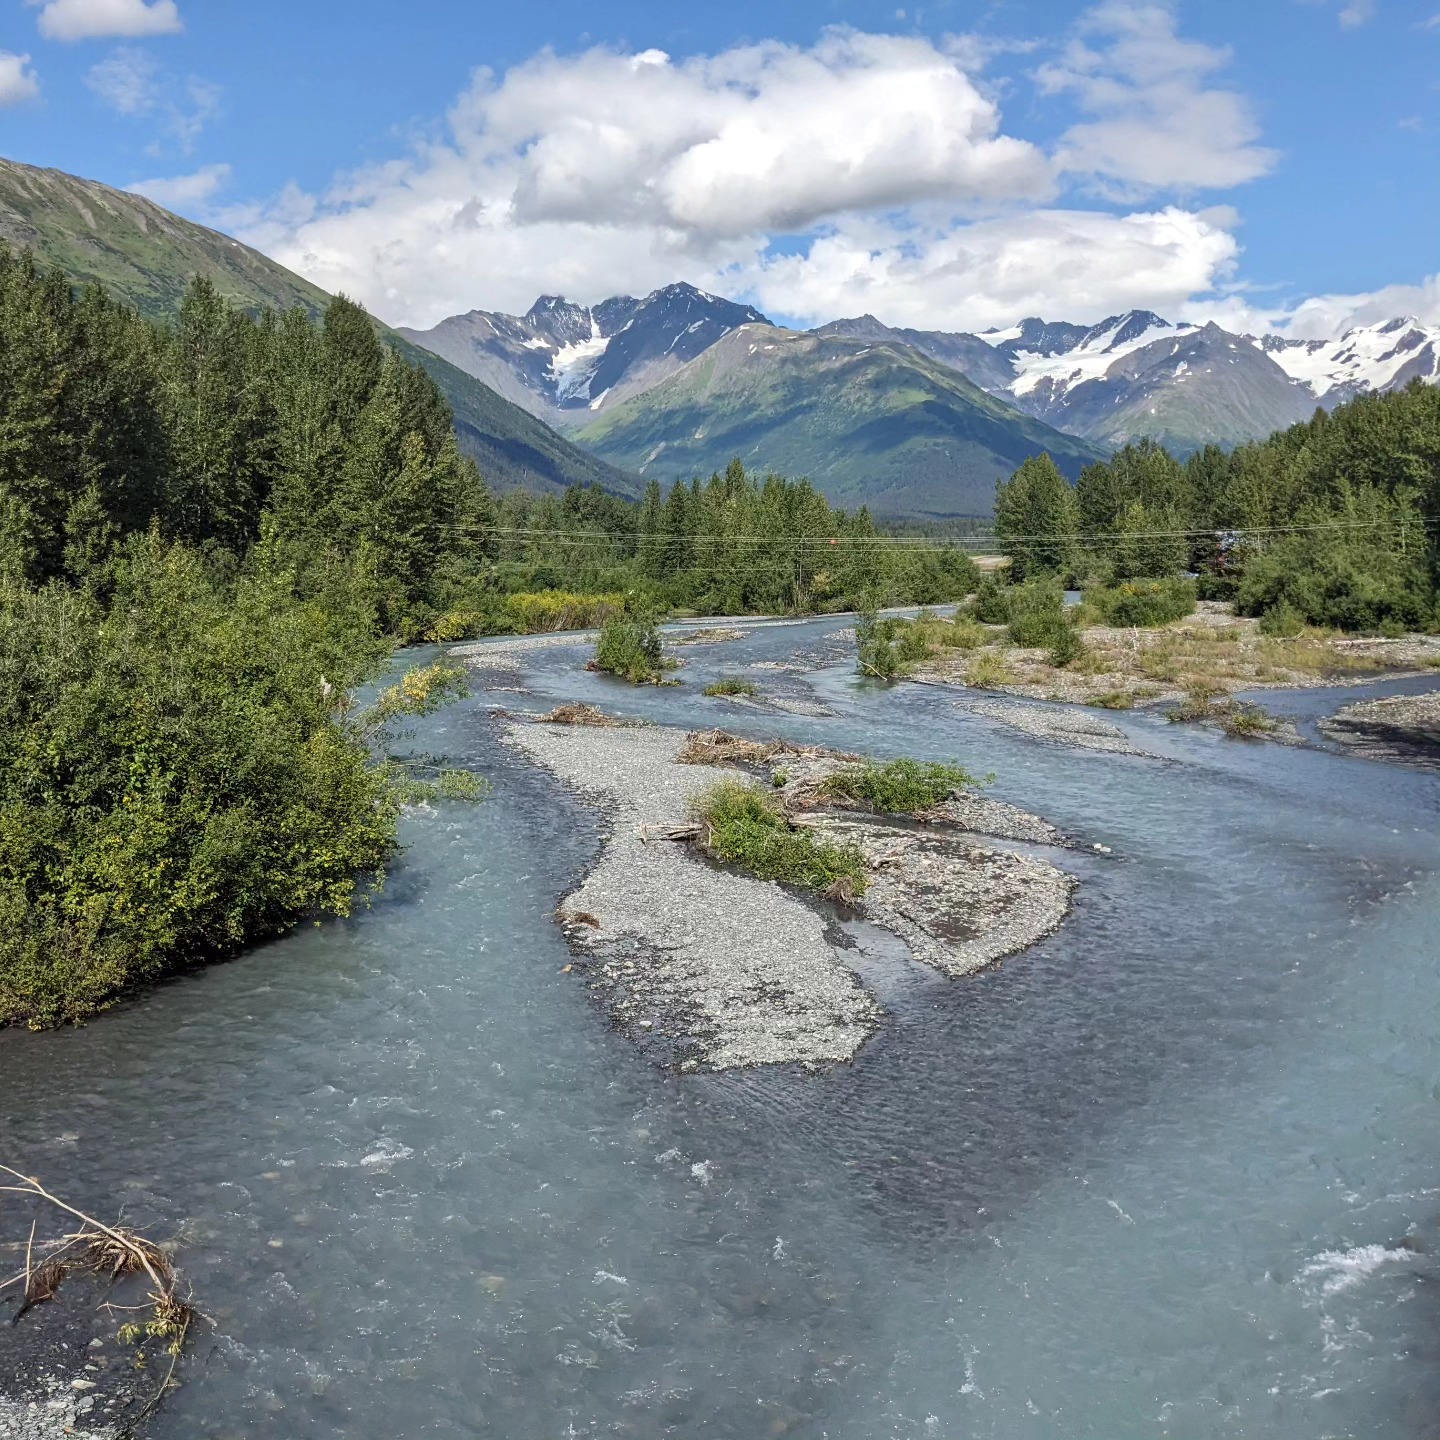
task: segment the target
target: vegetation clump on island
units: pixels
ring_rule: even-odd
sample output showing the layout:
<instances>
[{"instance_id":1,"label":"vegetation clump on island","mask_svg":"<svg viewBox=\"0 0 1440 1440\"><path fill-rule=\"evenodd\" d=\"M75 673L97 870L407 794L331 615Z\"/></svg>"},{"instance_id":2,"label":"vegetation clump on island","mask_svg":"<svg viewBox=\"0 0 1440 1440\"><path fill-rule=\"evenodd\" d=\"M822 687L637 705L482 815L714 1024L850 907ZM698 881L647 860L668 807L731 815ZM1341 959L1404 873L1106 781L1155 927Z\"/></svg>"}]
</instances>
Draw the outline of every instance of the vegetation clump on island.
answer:
<instances>
[{"instance_id":1,"label":"vegetation clump on island","mask_svg":"<svg viewBox=\"0 0 1440 1440\"><path fill-rule=\"evenodd\" d=\"M691 813L700 826L699 846L716 860L739 865L762 880L772 880L823 893L852 896L863 893L867 883L866 862L857 847L832 844L795 825L779 799L772 793L747 780L729 779L719 782L692 802Z\"/></svg>"},{"instance_id":2,"label":"vegetation clump on island","mask_svg":"<svg viewBox=\"0 0 1440 1440\"><path fill-rule=\"evenodd\" d=\"M868 760L857 766L846 766L822 780L820 789L827 796L839 802L862 805L877 814L918 814L932 809L951 797L956 791L978 789L984 782L954 763L918 761L907 756L882 762Z\"/></svg>"},{"instance_id":3,"label":"vegetation clump on island","mask_svg":"<svg viewBox=\"0 0 1440 1440\"><path fill-rule=\"evenodd\" d=\"M758 687L752 682L739 677L724 677L704 687L702 693L708 697L752 697L758 693Z\"/></svg>"}]
</instances>

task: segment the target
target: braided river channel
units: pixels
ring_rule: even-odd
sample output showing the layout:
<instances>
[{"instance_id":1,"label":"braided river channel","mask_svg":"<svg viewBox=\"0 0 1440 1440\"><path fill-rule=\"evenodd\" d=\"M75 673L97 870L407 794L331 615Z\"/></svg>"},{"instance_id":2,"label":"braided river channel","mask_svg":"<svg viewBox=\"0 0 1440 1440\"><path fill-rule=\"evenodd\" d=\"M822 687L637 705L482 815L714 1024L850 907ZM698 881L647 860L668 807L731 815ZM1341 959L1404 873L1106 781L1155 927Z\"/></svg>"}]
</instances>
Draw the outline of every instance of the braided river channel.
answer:
<instances>
[{"instance_id":1,"label":"braided river channel","mask_svg":"<svg viewBox=\"0 0 1440 1440\"><path fill-rule=\"evenodd\" d=\"M516 651L517 670L478 670L472 697L419 724L405 745L484 772L495 788L482 803L421 806L403 821L404 852L374 906L152 989L79 1030L0 1036L5 1156L84 1208L180 1240L177 1259L209 1319L148 1433L163 1440L713 1437L717 1440L1143 1440L1434 1440L1440 1422L1440 775L1341 754L1319 742L1314 716L1415 682L1263 696L1271 710L1297 716L1309 748L1229 739L1139 712L1108 716L1157 759L1064 749L963 709L965 690L862 682L841 620L743 625L744 638L688 650L682 687L635 689L583 671L584 643ZM496 707L544 709L567 698L668 725L780 736L877 755L952 759L996 777L990 793L1049 819L1083 843L1056 860L1080 879L1070 919L1034 948L962 981L943 978L881 932L854 925L845 955L886 1013L851 1065L675 1074L607 1024L553 914L600 853L607 817L501 741ZM748 675L791 707L775 713L699 694L720 673Z\"/></svg>"}]
</instances>

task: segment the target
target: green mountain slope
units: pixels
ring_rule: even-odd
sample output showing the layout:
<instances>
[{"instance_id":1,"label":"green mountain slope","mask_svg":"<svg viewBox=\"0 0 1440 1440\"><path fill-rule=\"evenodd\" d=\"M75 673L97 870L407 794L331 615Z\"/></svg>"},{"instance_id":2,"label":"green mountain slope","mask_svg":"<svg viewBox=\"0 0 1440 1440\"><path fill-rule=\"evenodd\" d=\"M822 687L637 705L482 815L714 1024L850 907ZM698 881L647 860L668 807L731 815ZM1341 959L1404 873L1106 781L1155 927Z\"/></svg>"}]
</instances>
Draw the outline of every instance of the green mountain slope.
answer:
<instances>
[{"instance_id":1,"label":"green mountain slope","mask_svg":"<svg viewBox=\"0 0 1440 1440\"><path fill-rule=\"evenodd\" d=\"M222 294L247 307L302 305L316 312L331 298L322 290L241 242L172 214L143 197L61 172L0 159L0 240L31 249L79 283L97 282L153 320L171 316L192 276L206 275ZM408 358L423 365L442 387L454 411L458 436L492 485L546 490L585 481L631 496L639 492L636 478L575 447L547 425L446 361L380 327Z\"/></svg>"},{"instance_id":2,"label":"green mountain slope","mask_svg":"<svg viewBox=\"0 0 1440 1440\"><path fill-rule=\"evenodd\" d=\"M660 385L600 416L572 437L613 463L665 482L721 468L736 454L752 467L808 477L834 502L853 507L865 502L877 513L908 515L987 514L993 506L995 479L1010 473L1029 455L1048 450L1062 470L1072 476L1103 453L1082 439L1060 433L983 391L962 375L907 346L750 324L732 332Z\"/></svg>"}]
</instances>

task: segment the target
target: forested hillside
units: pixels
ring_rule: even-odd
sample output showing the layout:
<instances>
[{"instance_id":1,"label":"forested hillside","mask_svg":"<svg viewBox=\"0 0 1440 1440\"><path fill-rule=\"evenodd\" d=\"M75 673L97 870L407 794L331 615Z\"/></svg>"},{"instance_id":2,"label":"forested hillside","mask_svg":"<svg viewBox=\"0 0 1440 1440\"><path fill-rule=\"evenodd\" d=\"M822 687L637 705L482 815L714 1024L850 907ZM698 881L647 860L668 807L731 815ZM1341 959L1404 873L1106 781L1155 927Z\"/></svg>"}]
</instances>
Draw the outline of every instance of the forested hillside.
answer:
<instances>
[{"instance_id":1,"label":"forested hillside","mask_svg":"<svg viewBox=\"0 0 1440 1440\"><path fill-rule=\"evenodd\" d=\"M1242 615L1280 612L1281 619L1361 630L1431 628L1440 623L1436 589L1440 570L1440 389L1416 380L1401 391L1364 396L1261 441L1226 452L1210 445L1182 463L1150 441L1125 447L1108 462L1087 467L1072 489L1045 459L1031 460L998 488L996 529L1019 577L1044 572L1065 574L1082 581L1127 576L1164 576L1190 567L1200 571L1202 594L1234 598Z\"/></svg>"},{"instance_id":2,"label":"forested hillside","mask_svg":"<svg viewBox=\"0 0 1440 1440\"><path fill-rule=\"evenodd\" d=\"M438 703L459 678L443 668L415 673L365 712L348 698L388 653L383 635L415 633L480 563L473 539L490 499L471 461L458 452L446 404L428 375L381 346L364 311L336 300L318 323L300 308L255 316L226 304L204 280L192 284L173 328L157 328L95 287L75 297L63 275L0 252L0 1020L54 1021L86 1013L135 981L282 929L304 912L344 912L390 852L402 780L373 750L388 719Z\"/></svg>"},{"instance_id":3,"label":"forested hillside","mask_svg":"<svg viewBox=\"0 0 1440 1440\"><path fill-rule=\"evenodd\" d=\"M301 277L231 237L176 216L146 198L65 173L0 159L0 239L59 268L74 284L100 284L112 298L128 303L151 321L172 320L193 278L208 280L218 296L251 313L297 306L319 316L332 298ZM380 326L383 338L396 345L411 363L423 366L442 389L453 412L461 447L481 464L492 485L558 489L573 483L599 484L634 494L641 482L572 445L545 424L451 364Z\"/></svg>"}]
</instances>

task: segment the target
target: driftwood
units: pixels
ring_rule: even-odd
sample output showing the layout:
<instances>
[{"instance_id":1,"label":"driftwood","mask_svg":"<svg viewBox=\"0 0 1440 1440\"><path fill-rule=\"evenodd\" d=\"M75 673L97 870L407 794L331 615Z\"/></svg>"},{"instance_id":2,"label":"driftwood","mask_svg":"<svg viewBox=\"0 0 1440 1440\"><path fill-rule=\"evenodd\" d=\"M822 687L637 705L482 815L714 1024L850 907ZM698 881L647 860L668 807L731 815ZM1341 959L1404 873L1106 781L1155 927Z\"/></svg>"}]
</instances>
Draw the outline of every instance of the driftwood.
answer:
<instances>
[{"instance_id":1,"label":"driftwood","mask_svg":"<svg viewBox=\"0 0 1440 1440\"><path fill-rule=\"evenodd\" d=\"M13 1183L0 1184L0 1193L34 1198L80 1221L80 1228L42 1246L44 1257L36 1264L34 1241L36 1222L32 1222L23 1271L0 1284L0 1292L22 1284L22 1304L10 1323L15 1324L31 1309L54 1298L68 1273L85 1272L113 1281L124 1276L144 1274L151 1286L141 1311L149 1311L147 1320L121 1326L121 1338L137 1340L148 1338L166 1340L171 1363L157 1392L135 1418L140 1420L155 1409L169 1389L178 1360L197 1314L179 1291L180 1276L163 1250L138 1232L100 1222L46 1190L37 1179L0 1164L0 1176Z\"/></svg>"},{"instance_id":2,"label":"driftwood","mask_svg":"<svg viewBox=\"0 0 1440 1440\"><path fill-rule=\"evenodd\" d=\"M579 702L561 705L538 719L543 723L600 727L618 727L621 722L591 704Z\"/></svg>"},{"instance_id":3,"label":"driftwood","mask_svg":"<svg viewBox=\"0 0 1440 1440\"><path fill-rule=\"evenodd\" d=\"M643 844L658 840L691 842L699 838L702 832L702 825L696 821L690 823L658 825L645 825L640 828L639 837Z\"/></svg>"}]
</instances>

